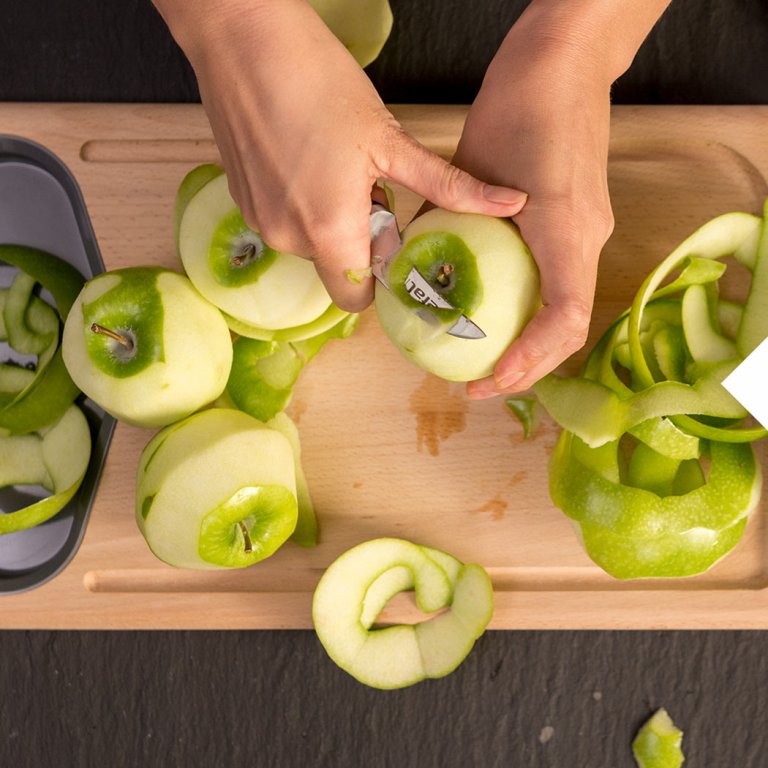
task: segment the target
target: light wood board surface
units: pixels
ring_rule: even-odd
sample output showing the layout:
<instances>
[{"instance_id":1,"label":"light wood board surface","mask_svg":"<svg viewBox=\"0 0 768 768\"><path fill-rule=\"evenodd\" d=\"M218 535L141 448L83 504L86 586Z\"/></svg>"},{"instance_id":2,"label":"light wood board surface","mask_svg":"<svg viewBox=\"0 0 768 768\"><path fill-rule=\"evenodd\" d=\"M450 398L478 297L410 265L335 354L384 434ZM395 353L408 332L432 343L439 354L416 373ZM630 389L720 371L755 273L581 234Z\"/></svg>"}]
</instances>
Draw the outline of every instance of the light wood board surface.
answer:
<instances>
[{"instance_id":1,"label":"light wood board surface","mask_svg":"<svg viewBox=\"0 0 768 768\"><path fill-rule=\"evenodd\" d=\"M329 344L302 374L290 410L301 430L305 467L322 528L322 544L310 551L288 544L272 558L246 570L214 573L175 570L154 559L134 523L134 482L139 453L152 432L118 425L83 544L71 564L51 582L25 594L0 597L0 628L310 628L311 594L322 571L340 552L366 539L394 535L445 549L463 560L484 564L494 581L496 605L492 628L691 628L768 627L768 502L762 501L736 550L707 574L686 580L619 582L604 574L582 551L569 521L549 501L546 463L559 431L547 418L528 442L500 399L472 403L463 397L463 387L439 381L404 362L387 341L369 309L352 339ZM683 238L710 217L733 209L758 213L768 192L768 107L618 107L614 109L609 176L617 229L604 250L589 345L628 303L644 275ZM197 164L219 159L206 119L198 105L0 104L0 131L40 141L63 159L80 183L107 268L150 263L178 268L172 237L173 195L185 173ZM449 157L459 136L466 107L404 106L393 109L405 128L431 148ZM385 610L384 620L413 620L418 613L408 596L400 596ZM421 204L415 196L396 187L397 213L403 225ZM584 353L564 366L574 372Z\"/></svg>"}]
</instances>

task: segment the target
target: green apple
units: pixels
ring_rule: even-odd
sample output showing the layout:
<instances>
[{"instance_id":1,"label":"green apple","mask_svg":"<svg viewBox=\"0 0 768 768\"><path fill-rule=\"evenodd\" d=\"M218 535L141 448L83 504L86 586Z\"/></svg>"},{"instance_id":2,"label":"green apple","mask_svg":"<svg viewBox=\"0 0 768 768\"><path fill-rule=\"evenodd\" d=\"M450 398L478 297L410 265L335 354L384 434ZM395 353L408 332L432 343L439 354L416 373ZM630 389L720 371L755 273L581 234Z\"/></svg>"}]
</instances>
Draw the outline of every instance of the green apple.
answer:
<instances>
[{"instance_id":1,"label":"green apple","mask_svg":"<svg viewBox=\"0 0 768 768\"><path fill-rule=\"evenodd\" d=\"M453 671L466 656L489 622L493 611L493 595L490 581L484 569L474 564L463 565L449 555L399 539L377 539L362 543L343 554L331 564L319 581L313 598L313 621L320 641L334 662L361 682L376 688L389 689L404 687L428 678L441 677ZM399 625L372 629L375 619L388 600L399 592L414 588L417 605L425 612L444 611L416 625Z\"/></svg>"},{"instance_id":2,"label":"green apple","mask_svg":"<svg viewBox=\"0 0 768 768\"><path fill-rule=\"evenodd\" d=\"M213 401L224 390L232 361L232 348L229 330L220 312L199 295L187 278L169 270L146 267L136 267L105 273L88 282L74 304L65 324L62 346L66 367L81 390L115 417L137 426L158 427L177 421Z\"/></svg>"},{"instance_id":3,"label":"green apple","mask_svg":"<svg viewBox=\"0 0 768 768\"><path fill-rule=\"evenodd\" d=\"M41 486L53 494L22 509L0 515L0 534L26 529L41 523L57 514L72 498L81 484L88 466L91 450L91 440L89 427L84 415L77 406L71 405L55 423L43 428L37 432L20 435L0 437L0 487L11 485L34 485Z\"/></svg>"},{"instance_id":4,"label":"green apple","mask_svg":"<svg viewBox=\"0 0 768 768\"><path fill-rule=\"evenodd\" d=\"M371 63L379 54L389 36L393 21L392 13L388 0L308 0L310 4L331 30L363 67Z\"/></svg>"},{"instance_id":5,"label":"green apple","mask_svg":"<svg viewBox=\"0 0 768 768\"><path fill-rule=\"evenodd\" d=\"M331 311L332 302L312 263L297 256L276 251L264 242L259 234L248 228L229 193L227 178L223 173L203 182L213 172L209 167L206 171L194 169L195 178L182 182L176 210L182 209L178 231L178 250L186 273L199 292L236 322L232 329L243 335L258 335L260 331L270 333L290 328L310 326L308 336L319 332L310 325ZM190 196L190 192L199 185L199 189Z\"/></svg>"},{"instance_id":6,"label":"green apple","mask_svg":"<svg viewBox=\"0 0 768 768\"><path fill-rule=\"evenodd\" d=\"M197 569L216 569L244 567L271 556L295 530L297 519L297 497L294 453L288 439L280 432L237 410L213 408L195 414L162 430L147 444L140 458L136 490L136 521L150 548L158 558L173 566Z\"/></svg>"},{"instance_id":7,"label":"green apple","mask_svg":"<svg viewBox=\"0 0 768 768\"><path fill-rule=\"evenodd\" d=\"M376 284L376 308L381 326L390 339L408 360L439 377L454 381L468 381L491 375L497 361L541 305L538 269L529 250L512 221L480 215L433 209L412 222L403 233L403 247L390 265L387 277L391 289ZM412 297L407 288L407 279L413 267L454 309L427 308ZM451 336L448 332L462 313L486 333L484 338L468 339Z\"/></svg>"},{"instance_id":8,"label":"green apple","mask_svg":"<svg viewBox=\"0 0 768 768\"><path fill-rule=\"evenodd\" d=\"M23 384L15 371L8 371L8 376L2 375L6 385L0 384L0 434L21 434L35 432L60 419L79 393L64 364L58 338L58 329L54 332L50 312L41 306L42 302L30 293L34 283L38 283L52 294L59 319L64 320L85 281L81 274L65 261L49 253L21 245L0 245L0 261L18 267L24 276L6 293L3 302L3 335L10 335L14 342L40 349L34 376L27 376ZM35 340L41 332L48 344L39 345ZM11 378L19 385L15 390L7 386Z\"/></svg>"}]
</instances>

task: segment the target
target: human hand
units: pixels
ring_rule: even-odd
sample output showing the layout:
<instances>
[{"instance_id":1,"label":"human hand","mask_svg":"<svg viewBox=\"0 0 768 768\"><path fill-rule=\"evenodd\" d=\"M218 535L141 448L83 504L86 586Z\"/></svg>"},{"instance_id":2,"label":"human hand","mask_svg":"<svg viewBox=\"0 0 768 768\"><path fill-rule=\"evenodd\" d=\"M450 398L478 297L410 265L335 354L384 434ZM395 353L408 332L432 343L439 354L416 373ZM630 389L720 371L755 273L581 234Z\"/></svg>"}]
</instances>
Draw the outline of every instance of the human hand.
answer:
<instances>
[{"instance_id":1,"label":"human hand","mask_svg":"<svg viewBox=\"0 0 768 768\"><path fill-rule=\"evenodd\" d=\"M524 209L514 218L539 267L543 306L499 361L491 377L467 384L468 397L476 399L525 390L580 348L586 341L592 308L600 251L612 232L613 220L607 184L607 164L610 118L610 84L629 64L645 33L643 24L652 23L667 3L656 0L643 7L634 0L606 5L584 0L569 5L537 0L513 27L491 65L478 96L472 105L453 163L487 181L525 189L530 196ZM626 35L614 15L625 13ZM623 46L611 42L618 36Z\"/></svg>"},{"instance_id":2,"label":"human hand","mask_svg":"<svg viewBox=\"0 0 768 768\"><path fill-rule=\"evenodd\" d=\"M443 161L405 133L381 101L367 76L304 0L154 0L195 69L204 103L227 173L231 193L248 225L259 232L271 247L312 259L333 300L344 309L358 312L374 298L371 278L357 284L347 278L348 269L362 272L371 265L369 219L372 188L379 178L397 182L444 208L503 216L515 215L525 203L524 193L485 184Z\"/></svg>"}]
</instances>

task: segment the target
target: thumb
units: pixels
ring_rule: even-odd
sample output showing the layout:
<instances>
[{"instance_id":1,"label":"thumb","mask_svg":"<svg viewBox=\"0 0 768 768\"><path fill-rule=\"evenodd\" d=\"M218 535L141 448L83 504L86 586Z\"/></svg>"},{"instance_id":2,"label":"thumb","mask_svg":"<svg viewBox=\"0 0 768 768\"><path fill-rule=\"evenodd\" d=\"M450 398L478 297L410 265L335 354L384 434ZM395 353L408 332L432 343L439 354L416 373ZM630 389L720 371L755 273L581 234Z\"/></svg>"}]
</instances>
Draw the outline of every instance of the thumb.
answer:
<instances>
[{"instance_id":1,"label":"thumb","mask_svg":"<svg viewBox=\"0 0 768 768\"><path fill-rule=\"evenodd\" d=\"M527 193L515 189L487 184L442 159L404 132L399 132L397 141L393 143L390 156L381 172L386 178L404 186L438 206L451 211L477 213L500 217L509 217L517 214L523 207L527 199Z\"/></svg>"}]
</instances>

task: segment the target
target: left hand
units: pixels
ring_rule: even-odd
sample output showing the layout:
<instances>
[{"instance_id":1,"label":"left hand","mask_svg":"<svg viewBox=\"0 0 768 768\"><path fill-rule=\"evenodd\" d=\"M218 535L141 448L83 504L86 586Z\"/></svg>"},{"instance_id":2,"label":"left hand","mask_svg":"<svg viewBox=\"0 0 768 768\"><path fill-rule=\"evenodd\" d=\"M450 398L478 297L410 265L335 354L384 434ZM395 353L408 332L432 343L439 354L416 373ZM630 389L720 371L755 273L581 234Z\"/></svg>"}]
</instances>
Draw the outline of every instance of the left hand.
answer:
<instances>
[{"instance_id":1,"label":"left hand","mask_svg":"<svg viewBox=\"0 0 768 768\"><path fill-rule=\"evenodd\" d=\"M564 32L560 38L550 29L541 32L523 16L510 32L489 69L477 99L471 108L453 163L486 181L527 191L528 204L514 218L539 267L543 306L499 361L492 376L468 384L468 397L479 399L526 389L581 347L586 341L594 295L599 254L614 227L607 183L611 77L603 69L598 55L593 56L571 43Z\"/></svg>"}]
</instances>

